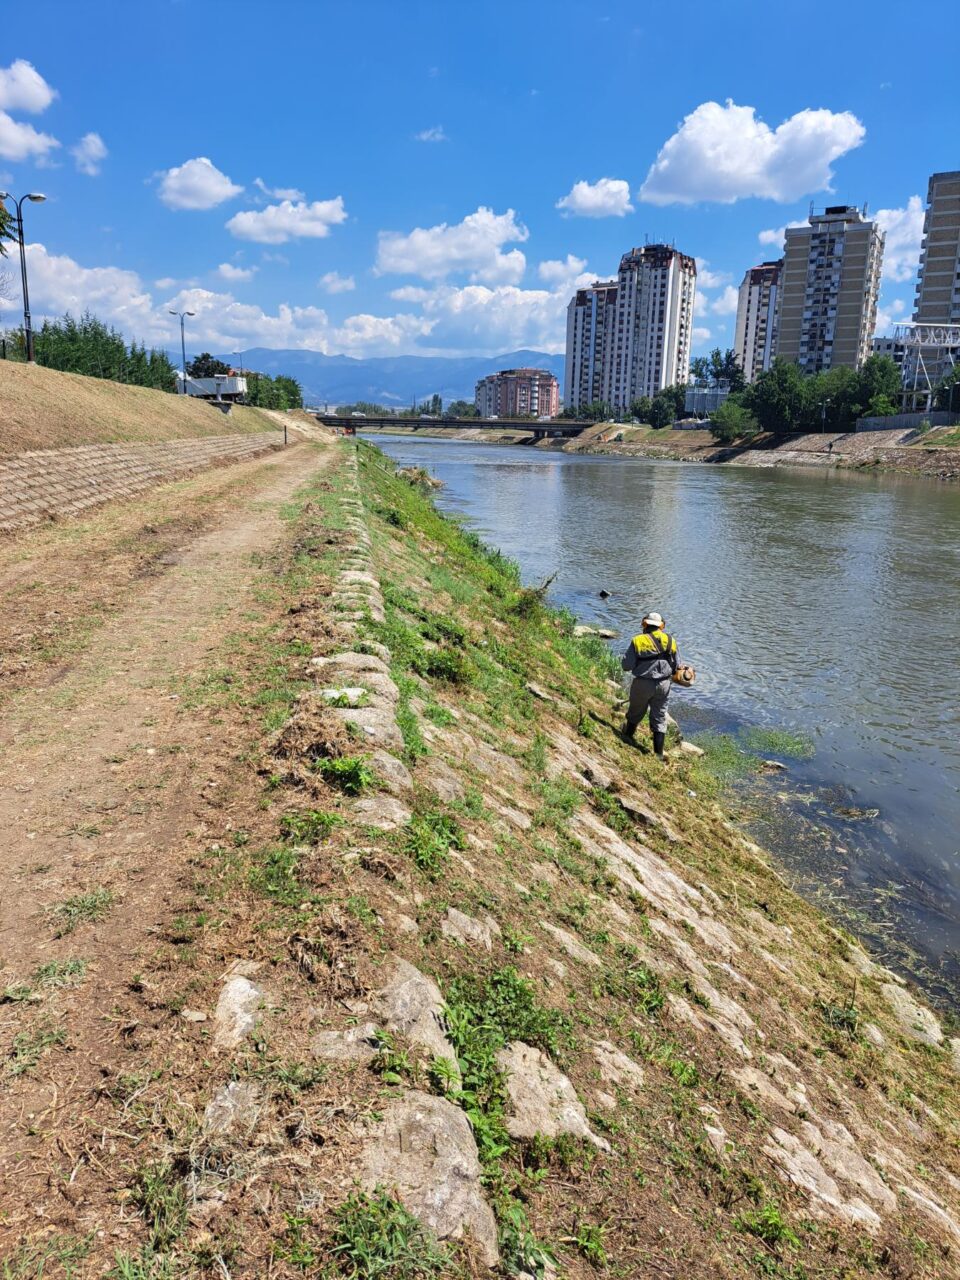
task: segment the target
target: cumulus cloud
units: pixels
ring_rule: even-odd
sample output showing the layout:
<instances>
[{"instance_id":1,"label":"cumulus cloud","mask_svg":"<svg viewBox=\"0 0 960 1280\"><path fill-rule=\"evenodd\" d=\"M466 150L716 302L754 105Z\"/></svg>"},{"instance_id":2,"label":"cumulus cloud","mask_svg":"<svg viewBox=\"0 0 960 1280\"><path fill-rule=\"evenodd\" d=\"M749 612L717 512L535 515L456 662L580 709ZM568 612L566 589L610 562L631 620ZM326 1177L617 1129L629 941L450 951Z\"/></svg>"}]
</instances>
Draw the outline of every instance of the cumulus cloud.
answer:
<instances>
[{"instance_id":1,"label":"cumulus cloud","mask_svg":"<svg viewBox=\"0 0 960 1280\"><path fill-rule=\"evenodd\" d=\"M924 205L919 194L909 198L905 208L879 209L874 217L885 233L883 268L884 279L901 283L914 278L918 271L924 220Z\"/></svg>"},{"instance_id":2,"label":"cumulus cloud","mask_svg":"<svg viewBox=\"0 0 960 1280\"><path fill-rule=\"evenodd\" d=\"M246 268L229 263L221 263L216 270L219 277L227 281L238 282L245 282L251 280L257 271L256 267Z\"/></svg>"},{"instance_id":3,"label":"cumulus cloud","mask_svg":"<svg viewBox=\"0 0 960 1280\"><path fill-rule=\"evenodd\" d=\"M300 201L305 200L305 193L296 188L285 188L281 187L273 188L268 187L261 178L257 176L254 180L254 186L271 199L282 200Z\"/></svg>"},{"instance_id":4,"label":"cumulus cloud","mask_svg":"<svg viewBox=\"0 0 960 1280\"><path fill-rule=\"evenodd\" d=\"M226 222L226 227L235 237L266 244L279 244L302 238L323 238L329 235L331 227L343 223L348 217L341 195L333 199L313 202L285 200L258 210L247 210L238 213Z\"/></svg>"},{"instance_id":5,"label":"cumulus cloud","mask_svg":"<svg viewBox=\"0 0 960 1280\"><path fill-rule=\"evenodd\" d=\"M337 294L352 291L357 287L353 275L342 276L336 271L329 271L320 277L318 284L320 288L329 294Z\"/></svg>"},{"instance_id":6,"label":"cumulus cloud","mask_svg":"<svg viewBox=\"0 0 960 1280\"><path fill-rule=\"evenodd\" d=\"M0 158L18 162L31 159L41 162L46 159L50 151L60 146L59 141L50 135L36 130L32 125L14 120L5 111L0 111Z\"/></svg>"},{"instance_id":7,"label":"cumulus cloud","mask_svg":"<svg viewBox=\"0 0 960 1280\"><path fill-rule=\"evenodd\" d=\"M697 274L697 288L715 288L733 282L731 273L723 271L713 271L709 266L708 260L701 258L696 258Z\"/></svg>"},{"instance_id":8,"label":"cumulus cloud","mask_svg":"<svg viewBox=\"0 0 960 1280\"><path fill-rule=\"evenodd\" d=\"M159 197L169 208L177 210L208 210L240 194L244 188L235 184L206 157L197 157L161 173Z\"/></svg>"},{"instance_id":9,"label":"cumulus cloud","mask_svg":"<svg viewBox=\"0 0 960 1280\"><path fill-rule=\"evenodd\" d=\"M83 136L71 150L77 169L88 176L97 176L101 170L102 163L108 154L107 148L99 134L95 132L89 132Z\"/></svg>"},{"instance_id":10,"label":"cumulus cloud","mask_svg":"<svg viewBox=\"0 0 960 1280\"><path fill-rule=\"evenodd\" d=\"M718 297L712 300L710 304L710 313L717 315L733 315L737 312L739 295L738 291L733 285L727 285Z\"/></svg>"},{"instance_id":11,"label":"cumulus cloud","mask_svg":"<svg viewBox=\"0 0 960 1280\"><path fill-rule=\"evenodd\" d=\"M379 232L377 270L382 273L418 275L429 280L440 280L452 273L469 273L471 282L493 284L517 284L522 277L526 266L525 255L519 250L503 251L502 245L512 242L525 242L529 235L527 228L518 222L513 208L498 216L489 208L482 206L455 225L444 223L428 228L416 228L408 234L390 231Z\"/></svg>"},{"instance_id":12,"label":"cumulus cloud","mask_svg":"<svg viewBox=\"0 0 960 1280\"><path fill-rule=\"evenodd\" d=\"M773 129L757 117L755 108L735 104L729 98L725 105L710 101L699 105L662 146L638 194L641 200L660 205L706 201L730 203L742 198L757 197L787 202L814 191L830 190L833 162L862 143L867 130L853 113L816 109L801 110Z\"/></svg>"},{"instance_id":13,"label":"cumulus cloud","mask_svg":"<svg viewBox=\"0 0 960 1280\"><path fill-rule=\"evenodd\" d=\"M693 346L701 345L711 340L712 334L710 329L705 327L695 327L692 330L691 337Z\"/></svg>"},{"instance_id":14,"label":"cumulus cloud","mask_svg":"<svg viewBox=\"0 0 960 1280\"><path fill-rule=\"evenodd\" d=\"M44 111L58 95L29 62L19 58L6 68L0 67L0 110L18 110L36 114Z\"/></svg>"},{"instance_id":15,"label":"cumulus cloud","mask_svg":"<svg viewBox=\"0 0 960 1280\"><path fill-rule=\"evenodd\" d=\"M77 315L87 308L131 338L160 344L173 342L178 336L177 320L168 314L168 308L197 313L189 322L190 343L214 350L231 350L253 345L303 348L327 353L388 354L416 349L417 342L430 334L436 321L423 315L352 316L336 326L322 309L280 304L275 312L267 312L257 305L239 302L230 292L219 292L195 286L183 286L171 293L176 282L168 278L154 282L162 296L156 298L135 272L115 267L85 267L68 256L50 253L42 244L27 244L31 297L35 317L58 316L69 310Z\"/></svg>"},{"instance_id":16,"label":"cumulus cloud","mask_svg":"<svg viewBox=\"0 0 960 1280\"><path fill-rule=\"evenodd\" d=\"M549 287L567 294L592 282L595 278L592 273L586 273L587 261L569 253L564 260L544 260L538 266L538 276Z\"/></svg>"},{"instance_id":17,"label":"cumulus cloud","mask_svg":"<svg viewBox=\"0 0 960 1280\"><path fill-rule=\"evenodd\" d=\"M878 307L875 332L876 336L891 336L897 324L902 323L906 309L906 303L901 299L894 299L888 304L883 303Z\"/></svg>"},{"instance_id":18,"label":"cumulus cloud","mask_svg":"<svg viewBox=\"0 0 960 1280\"><path fill-rule=\"evenodd\" d=\"M435 125L419 132L414 135L414 139L421 142L430 143L437 143L449 141L449 137L445 132L442 125Z\"/></svg>"},{"instance_id":19,"label":"cumulus cloud","mask_svg":"<svg viewBox=\"0 0 960 1280\"><path fill-rule=\"evenodd\" d=\"M566 216L604 217L615 216L621 217L633 211L634 206L630 202L629 184L624 180L603 177L593 184L583 180L575 182L569 193L558 200L555 207L562 210Z\"/></svg>"}]
</instances>

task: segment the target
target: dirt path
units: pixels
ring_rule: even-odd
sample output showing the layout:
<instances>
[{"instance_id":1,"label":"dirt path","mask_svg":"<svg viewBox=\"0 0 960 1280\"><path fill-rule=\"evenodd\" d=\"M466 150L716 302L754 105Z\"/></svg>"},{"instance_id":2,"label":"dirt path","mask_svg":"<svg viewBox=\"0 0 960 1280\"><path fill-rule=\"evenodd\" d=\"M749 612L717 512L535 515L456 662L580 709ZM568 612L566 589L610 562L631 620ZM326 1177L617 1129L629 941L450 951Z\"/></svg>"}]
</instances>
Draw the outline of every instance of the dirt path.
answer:
<instances>
[{"instance_id":1,"label":"dirt path","mask_svg":"<svg viewBox=\"0 0 960 1280\"><path fill-rule=\"evenodd\" d=\"M181 547L159 575L145 582L100 629L60 681L11 698L0 731L0 943L0 993L0 1049L9 1063L18 1043L13 1036L30 1004L16 992L36 985L40 966L79 961L87 968L83 986L69 993L69 1041L90 1063L115 991L134 980L135 966L177 875L177 844L200 824L215 759L223 754L207 719L182 706L183 687L213 662L230 663L222 642L254 606L253 584L261 563L283 538L282 507L309 478L332 464L336 452L302 444L260 464L258 480L214 524ZM0 1106L0 1184L20 1163L24 1116L50 1105L51 1089L40 1079L25 1083L12 1107ZM82 1063L74 1061L77 1087L90 1087ZM66 1102L62 1086L52 1088L60 1107Z\"/></svg>"}]
</instances>

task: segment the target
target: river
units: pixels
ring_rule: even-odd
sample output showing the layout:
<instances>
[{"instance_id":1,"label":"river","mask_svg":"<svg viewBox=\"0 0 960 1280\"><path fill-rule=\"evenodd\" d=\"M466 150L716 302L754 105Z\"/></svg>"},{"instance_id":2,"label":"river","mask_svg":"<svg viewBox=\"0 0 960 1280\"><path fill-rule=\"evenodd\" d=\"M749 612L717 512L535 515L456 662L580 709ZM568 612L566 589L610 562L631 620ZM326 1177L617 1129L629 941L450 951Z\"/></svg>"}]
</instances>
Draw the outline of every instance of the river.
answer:
<instances>
[{"instance_id":1,"label":"river","mask_svg":"<svg viewBox=\"0 0 960 1280\"><path fill-rule=\"evenodd\" d=\"M624 647L646 609L659 609L699 678L693 690L675 692L670 707L689 737L704 728L740 733L750 726L795 731L812 741L814 755L742 792L744 822L781 860L797 886L859 933L883 959L921 982L939 1001L960 1005L960 488L903 477L823 470L754 469L582 455L451 441L414 441L377 435L373 441L401 464L423 466L443 482L438 504L467 518L480 535L519 563L525 582L536 584L556 572L549 596L588 622L616 629Z\"/></svg>"}]
</instances>

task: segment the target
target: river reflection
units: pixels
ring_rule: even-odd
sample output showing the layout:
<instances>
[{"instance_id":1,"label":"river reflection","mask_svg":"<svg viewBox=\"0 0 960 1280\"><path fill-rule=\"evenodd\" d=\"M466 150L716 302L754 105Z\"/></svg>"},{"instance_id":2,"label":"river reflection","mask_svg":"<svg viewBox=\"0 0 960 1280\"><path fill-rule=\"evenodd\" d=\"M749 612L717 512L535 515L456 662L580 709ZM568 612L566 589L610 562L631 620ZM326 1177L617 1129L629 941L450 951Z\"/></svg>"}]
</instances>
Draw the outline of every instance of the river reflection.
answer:
<instances>
[{"instance_id":1,"label":"river reflection","mask_svg":"<svg viewBox=\"0 0 960 1280\"><path fill-rule=\"evenodd\" d=\"M807 888L841 893L872 918L871 934L895 961L901 935L934 971L925 978L942 995L957 976L960 933L960 674L957 631L960 620L960 489L934 482L842 472L711 467L655 460L574 456L531 449L379 437L374 442L401 463L425 466L444 482L439 504L466 515L483 538L519 562L526 582L557 574L550 598L628 637L646 608L658 608L699 675L696 688L672 699L679 720L792 728L811 736L817 749L813 761L790 768L791 785L809 789L805 830L797 806L776 825L763 814L764 835ZM858 823L839 821L832 809L852 806L881 811L877 820ZM818 861L806 846L817 828L825 835Z\"/></svg>"}]
</instances>

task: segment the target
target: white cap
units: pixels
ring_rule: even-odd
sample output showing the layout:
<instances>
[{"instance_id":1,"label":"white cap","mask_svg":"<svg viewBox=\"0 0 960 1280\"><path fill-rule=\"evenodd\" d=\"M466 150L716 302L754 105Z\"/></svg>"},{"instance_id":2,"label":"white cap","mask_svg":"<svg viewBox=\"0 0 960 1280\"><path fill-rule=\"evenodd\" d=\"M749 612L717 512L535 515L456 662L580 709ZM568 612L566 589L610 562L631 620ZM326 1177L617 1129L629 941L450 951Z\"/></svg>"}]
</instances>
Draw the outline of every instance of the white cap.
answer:
<instances>
[{"instance_id":1,"label":"white cap","mask_svg":"<svg viewBox=\"0 0 960 1280\"><path fill-rule=\"evenodd\" d=\"M643 625L650 625L656 628L662 628L664 625L664 621L661 615L657 612L649 612L642 620Z\"/></svg>"}]
</instances>

